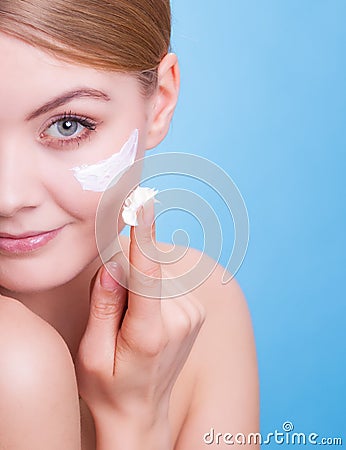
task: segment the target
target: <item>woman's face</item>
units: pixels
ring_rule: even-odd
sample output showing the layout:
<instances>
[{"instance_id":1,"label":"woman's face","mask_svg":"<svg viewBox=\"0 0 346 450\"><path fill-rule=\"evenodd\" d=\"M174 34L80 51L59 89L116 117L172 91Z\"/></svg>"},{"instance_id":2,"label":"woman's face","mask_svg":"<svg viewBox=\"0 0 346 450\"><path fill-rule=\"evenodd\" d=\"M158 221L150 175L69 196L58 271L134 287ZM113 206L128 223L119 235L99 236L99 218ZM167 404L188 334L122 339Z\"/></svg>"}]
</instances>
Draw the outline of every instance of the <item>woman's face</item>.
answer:
<instances>
[{"instance_id":1,"label":"woman's face","mask_svg":"<svg viewBox=\"0 0 346 450\"><path fill-rule=\"evenodd\" d=\"M0 32L0 56L2 60L0 77L0 285L10 291L25 292L45 290L66 283L77 275L99 255L95 240L95 214L103 193L84 191L70 169L85 164L93 164L109 157L120 150L135 128L139 130L139 142L136 160L142 158L147 145L150 111L153 106L151 99L144 99L139 90L138 81L130 75L100 71L60 61L21 41ZM104 217L113 218L105 224L105 242L115 236L123 226L115 222L127 187L139 182L138 173L128 173L125 184L118 183L101 207ZM5 238L55 231L59 232L48 235L51 240L43 239L43 245L33 250L25 244L21 246L14 240L12 249Z\"/></svg>"}]
</instances>

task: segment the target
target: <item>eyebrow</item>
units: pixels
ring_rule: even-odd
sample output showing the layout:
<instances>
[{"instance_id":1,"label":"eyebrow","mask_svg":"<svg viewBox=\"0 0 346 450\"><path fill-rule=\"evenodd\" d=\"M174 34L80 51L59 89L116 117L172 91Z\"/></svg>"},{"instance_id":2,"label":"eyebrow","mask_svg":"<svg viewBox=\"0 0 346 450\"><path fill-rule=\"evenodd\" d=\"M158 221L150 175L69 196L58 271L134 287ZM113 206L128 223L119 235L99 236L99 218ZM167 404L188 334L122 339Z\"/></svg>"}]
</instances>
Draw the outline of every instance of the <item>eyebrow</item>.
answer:
<instances>
[{"instance_id":1,"label":"eyebrow","mask_svg":"<svg viewBox=\"0 0 346 450\"><path fill-rule=\"evenodd\" d=\"M107 94L102 91L96 89L86 88L81 88L83 89L74 90L66 92L59 96L54 98L37 109L28 115L24 120L29 121L35 118L69 102L77 98L91 98L106 101L110 101L111 99Z\"/></svg>"}]
</instances>

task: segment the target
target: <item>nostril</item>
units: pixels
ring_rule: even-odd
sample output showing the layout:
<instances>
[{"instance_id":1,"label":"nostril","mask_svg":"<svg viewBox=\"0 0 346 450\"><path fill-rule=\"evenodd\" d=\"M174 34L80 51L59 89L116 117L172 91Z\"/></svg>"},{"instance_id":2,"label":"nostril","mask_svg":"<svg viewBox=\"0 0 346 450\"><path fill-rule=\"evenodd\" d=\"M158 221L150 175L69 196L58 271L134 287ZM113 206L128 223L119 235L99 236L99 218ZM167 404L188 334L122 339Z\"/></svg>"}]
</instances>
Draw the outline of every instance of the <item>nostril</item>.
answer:
<instances>
[{"instance_id":1,"label":"nostril","mask_svg":"<svg viewBox=\"0 0 346 450\"><path fill-rule=\"evenodd\" d=\"M6 201L6 203L3 202L0 194L0 217L7 218L11 218L15 216L23 207L22 205L17 203L13 202Z\"/></svg>"},{"instance_id":2,"label":"nostril","mask_svg":"<svg viewBox=\"0 0 346 450\"><path fill-rule=\"evenodd\" d=\"M9 218L14 216L20 211L24 209L31 209L36 207L40 204L39 197L35 191L35 189L31 189L27 186L26 188L19 186L20 185L15 186L8 184L5 188L0 180L0 217L4 217Z\"/></svg>"}]
</instances>

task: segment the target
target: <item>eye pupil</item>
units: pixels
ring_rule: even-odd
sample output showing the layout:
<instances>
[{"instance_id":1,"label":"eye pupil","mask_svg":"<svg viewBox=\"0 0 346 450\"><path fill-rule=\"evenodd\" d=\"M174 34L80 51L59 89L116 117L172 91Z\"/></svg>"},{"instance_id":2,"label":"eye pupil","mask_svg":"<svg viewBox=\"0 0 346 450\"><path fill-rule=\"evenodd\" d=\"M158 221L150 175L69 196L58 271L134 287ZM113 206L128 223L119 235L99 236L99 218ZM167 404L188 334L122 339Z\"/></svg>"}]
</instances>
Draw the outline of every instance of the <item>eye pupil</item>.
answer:
<instances>
[{"instance_id":1,"label":"eye pupil","mask_svg":"<svg viewBox=\"0 0 346 450\"><path fill-rule=\"evenodd\" d=\"M78 123L75 121L68 120L64 120L58 123L58 128L60 133L65 136L70 136L77 132L78 127Z\"/></svg>"}]
</instances>

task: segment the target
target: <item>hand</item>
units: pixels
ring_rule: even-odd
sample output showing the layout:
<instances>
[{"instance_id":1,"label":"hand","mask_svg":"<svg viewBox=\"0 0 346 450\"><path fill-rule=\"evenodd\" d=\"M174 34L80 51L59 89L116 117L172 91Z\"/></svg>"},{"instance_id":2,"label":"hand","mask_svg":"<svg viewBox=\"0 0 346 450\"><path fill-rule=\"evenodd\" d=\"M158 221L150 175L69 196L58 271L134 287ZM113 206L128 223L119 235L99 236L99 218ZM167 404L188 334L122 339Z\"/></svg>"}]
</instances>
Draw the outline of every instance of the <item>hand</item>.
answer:
<instances>
[{"instance_id":1,"label":"hand","mask_svg":"<svg viewBox=\"0 0 346 450\"><path fill-rule=\"evenodd\" d=\"M129 289L124 288L125 283L117 283L116 279L124 279L124 272L119 265L111 267L114 279L103 266L97 275L91 296L90 315L85 333L81 341L76 361L76 370L80 394L88 405L96 420L110 416L119 418L121 423L123 418L125 423L138 421L149 425L167 419L170 394L176 380L189 354L193 344L204 321L204 311L201 305L190 298L168 299L161 299L161 268L158 262L152 260L155 253L154 201L150 199L138 213L138 227L131 227L129 258L130 262Z\"/></svg>"}]
</instances>

